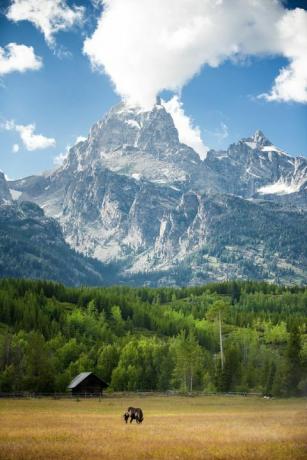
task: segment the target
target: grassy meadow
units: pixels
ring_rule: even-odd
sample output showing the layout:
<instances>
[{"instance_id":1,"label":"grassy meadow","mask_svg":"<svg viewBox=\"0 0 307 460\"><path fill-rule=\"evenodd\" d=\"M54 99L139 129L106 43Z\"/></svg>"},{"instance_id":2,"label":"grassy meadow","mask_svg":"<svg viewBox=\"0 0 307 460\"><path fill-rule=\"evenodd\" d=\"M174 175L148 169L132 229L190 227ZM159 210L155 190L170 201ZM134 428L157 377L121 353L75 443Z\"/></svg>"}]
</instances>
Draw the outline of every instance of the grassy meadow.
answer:
<instances>
[{"instance_id":1,"label":"grassy meadow","mask_svg":"<svg viewBox=\"0 0 307 460\"><path fill-rule=\"evenodd\" d=\"M151 397L107 398L100 400L54 400L50 399L8 400L0 400L0 459L6 460L15 459L79 459L127 460L132 459L261 459L266 460L285 459L290 460L307 458L307 399L267 400L255 397L241 397L213 396L189 398L185 397ZM124 423L120 416L129 405L143 408L145 418L142 425Z\"/></svg>"}]
</instances>

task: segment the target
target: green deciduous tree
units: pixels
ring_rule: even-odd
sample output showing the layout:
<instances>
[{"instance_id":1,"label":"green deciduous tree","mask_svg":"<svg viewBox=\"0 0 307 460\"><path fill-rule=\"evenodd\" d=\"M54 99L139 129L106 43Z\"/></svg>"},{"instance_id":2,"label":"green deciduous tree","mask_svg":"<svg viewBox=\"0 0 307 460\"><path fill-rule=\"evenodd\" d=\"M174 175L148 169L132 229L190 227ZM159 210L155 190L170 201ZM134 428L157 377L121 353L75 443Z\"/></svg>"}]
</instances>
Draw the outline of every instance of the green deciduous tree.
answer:
<instances>
[{"instance_id":1,"label":"green deciduous tree","mask_svg":"<svg viewBox=\"0 0 307 460\"><path fill-rule=\"evenodd\" d=\"M218 322L219 334L220 354L221 366L222 371L224 367L224 355L223 334L222 327L223 321L227 314L229 310L229 303L226 302L222 300L217 300L219 301L214 302L212 306L209 309L207 313L207 318L212 320L213 319L217 321Z\"/></svg>"},{"instance_id":2,"label":"green deciduous tree","mask_svg":"<svg viewBox=\"0 0 307 460\"><path fill-rule=\"evenodd\" d=\"M173 373L175 382L179 383L181 388L185 391L192 392L195 387L200 387L202 383L201 380L202 372L204 365L204 355L203 350L200 346L194 334L190 333L187 337L184 332L181 332L174 341L172 347L175 357L175 365Z\"/></svg>"}]
</instances>

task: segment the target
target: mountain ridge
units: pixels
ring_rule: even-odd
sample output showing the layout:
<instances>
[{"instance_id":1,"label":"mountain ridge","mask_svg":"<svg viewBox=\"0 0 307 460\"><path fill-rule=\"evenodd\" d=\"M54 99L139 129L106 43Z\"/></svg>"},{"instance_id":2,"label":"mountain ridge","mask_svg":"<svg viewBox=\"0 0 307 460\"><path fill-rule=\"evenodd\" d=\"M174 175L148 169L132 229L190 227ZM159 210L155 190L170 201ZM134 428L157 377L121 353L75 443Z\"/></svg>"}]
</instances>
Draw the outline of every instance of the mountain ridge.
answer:
<instances>
[{"instance_id":1,"label":"mountain ridge","mask_svg":"<svg viewBox=\"0 0 307 460\"><path fill-rule=\"evenodd\" d=\"M88 137L71 148L63 165L52 173L41 176L33 176L8 183L11 192L18 193L18 201L29 200L42 207L48 216L54 218L60 223L65 239L75 250L106 263L116 263L124 280L145 273L149 283L151 274L163 273L160 280L161 284L180 284L180 276L175 274L184 267L189 272L188 283L247 277L286 282L305 282L307 278L306 256L304 250L300 256L298 248L306 238L305 222L307 207L307 160L300 157L292 157L271 143L259 129L252 136L231 144L227 150L210 150L203 161L192 148L181 143L171 115L159 103L150 111L142 111L120 104L109 111L104 118L93 126ZM296 241L291 243L290 234L295 235ZM254 232L250 232L250 222L253 222ZM276 246L274 239L281 243ZM295 230L295 221L299 230Z\"/></svg>"}]
</instances>

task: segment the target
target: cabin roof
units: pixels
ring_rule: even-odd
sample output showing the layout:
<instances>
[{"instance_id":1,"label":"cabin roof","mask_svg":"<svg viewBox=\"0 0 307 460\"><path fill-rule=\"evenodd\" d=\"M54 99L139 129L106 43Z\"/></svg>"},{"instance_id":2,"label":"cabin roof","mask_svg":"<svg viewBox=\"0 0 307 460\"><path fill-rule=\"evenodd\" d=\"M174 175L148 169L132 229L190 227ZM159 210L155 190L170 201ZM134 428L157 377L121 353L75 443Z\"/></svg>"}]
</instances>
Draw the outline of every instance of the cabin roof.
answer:
<instances>
[{"instance_id":1,"label":"cabin roof","mask_svg":"<svg viewBox=\"0 0 307 460\"><path fill-rule=\"evenodd\" d=\"M90 375L93 373L91 372L82 372L74 378L68 386L68 389L72 389L76 387L77 386Z\"/></svg>"},{"instance_id":2,"label":"cabin roof","mask_svg":"<svg viewBox=\"0 0 307 460\"><path fill-rule=\"evenodd\" d=\"M78 387L79 383L80 384L90 376L91 376L95 379L97 383L100 382L101 387L106 388L109 386L109 385L95 374L92 372L82 372L73 379L68 386L67 389L72 390Z\"/></svg>"}]
</instances>

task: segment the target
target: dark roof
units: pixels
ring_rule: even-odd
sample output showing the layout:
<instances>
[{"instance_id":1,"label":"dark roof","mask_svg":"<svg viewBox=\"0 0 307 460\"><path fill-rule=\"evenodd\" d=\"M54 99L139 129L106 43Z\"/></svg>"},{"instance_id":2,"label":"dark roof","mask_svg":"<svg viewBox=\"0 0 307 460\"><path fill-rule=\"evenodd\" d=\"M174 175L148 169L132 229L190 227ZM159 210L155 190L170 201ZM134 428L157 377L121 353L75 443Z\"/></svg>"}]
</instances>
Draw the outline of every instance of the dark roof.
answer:
<instances>
[{"instance_id":1,"label":"dark roof","mask_svg":"<svg viewBox=\"0 0 307 460\"><path fill-rule=\"evenodd\" d=\"M96 378L97 379L101 381L101 382L104 386L108 386L104 381L91 372L82 372L74 378L68 386L67 388L69 389L73 389L75 388L88 377L91 375L95 376Z\"/></svg>"},{"instance_id":2,"label":"dark roof","mask_svg":"<svg viewBox=\"0 0 307 460\"><path fill-rule=\"evenodd\" d=\"M82 372L74 378L68 386L68 389L72 389L76 387L77 386L90 375L93 373L91 372Z\"/></svg>"}]
</instances>

